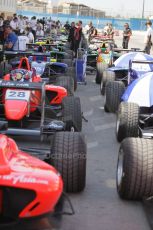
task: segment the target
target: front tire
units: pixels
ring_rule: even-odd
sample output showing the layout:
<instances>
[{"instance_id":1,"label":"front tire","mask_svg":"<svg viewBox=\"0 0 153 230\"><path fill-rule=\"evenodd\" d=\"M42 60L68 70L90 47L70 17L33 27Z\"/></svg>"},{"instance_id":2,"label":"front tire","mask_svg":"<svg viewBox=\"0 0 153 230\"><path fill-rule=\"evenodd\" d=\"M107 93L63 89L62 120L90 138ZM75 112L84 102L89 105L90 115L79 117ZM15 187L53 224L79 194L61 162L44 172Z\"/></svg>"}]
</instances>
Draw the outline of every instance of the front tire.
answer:
<instances>
[{"instance_id":1,"label":"front tire","mask_svg":"<svg viewBox=\"0 0 153 230\"><path fill-rule=\"evenodd\" d=\"M114 72L105 70L103 73L103 77L101 82L100 89L101 95L105 95L105 90L106 84L107 82L111 82L115 81L115 73Z\"/></svg>"},{"instance_id":2,"label":"front tire","mask_svg":"<svg viewBox=\"0 0 153 230\"><path fill-rule=\"evenodd\" d=\"M71 130L73 127L75 131L80 132L82 129L82 117L81 106L80 99L79 97L69 96L71 97L67 97L63 98L62 105L62 111L63 121L66 125L66 131L71 131Z\"/></svg>"},{"instance_id":3,"label":"front tire","mask_svg":"<svg viewBox=\"0 0 153 230\"><path fill-rule=\"evenodd\" d=\"M54 135L54 136L51 148L51 162L50 162L60 173L63 179L64 185L64 191L67 192L73 193L80 192L85 189L86 177L86 147L85 140L83 134L79 133L69 132L59 132Z\"/></svg>"},{"instance_id":4,"label":"front tire","mask_svg":"<svg viewBox=\"0 0 153 230\"><path fill-rule=\"evenodd\" d=\"M107 82L106 86L105 103L104 107L107 108L108 111L114 113L116 113L117 110L121 100L121 95L122 97L124 90L125 92L125 87L123 82L115 81L113 82Z\"/></svg>"},{"instance_id":5,"label":"front tire","mask_svg":"<svg viewBox=\"0 0 153 230\"><path fill-rule=\"evenodd\" d=\"M135 103L121 102L120 106L119 104L119 109L117 114L116 125L116 136L118 141L121 142L124 138L129 137L138 137L139 125L139 106Z\"/></svg>"},{"instance_id":6,"label":"front tire","mask_svg":"<svg viewBox=\"0 0 153 230\"><path fill-rule=\"evenodd\" d=\"M153 183L152 185L153 177L153 141L149 139L135 138L126 138L121 144L118 157L117 169L116 178L117 191L120 197L120 198L130 200L139 200L153 196Z\"/></svg>"}]
</instances>

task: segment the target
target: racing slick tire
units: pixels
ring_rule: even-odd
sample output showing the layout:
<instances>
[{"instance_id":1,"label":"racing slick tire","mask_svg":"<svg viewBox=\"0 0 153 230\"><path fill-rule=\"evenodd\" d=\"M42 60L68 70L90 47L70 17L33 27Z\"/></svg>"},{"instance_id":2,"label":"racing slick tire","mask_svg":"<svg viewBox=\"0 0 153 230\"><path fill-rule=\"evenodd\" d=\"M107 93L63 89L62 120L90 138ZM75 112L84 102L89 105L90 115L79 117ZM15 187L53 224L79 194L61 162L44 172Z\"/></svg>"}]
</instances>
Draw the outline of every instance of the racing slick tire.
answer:
<instances>
[{"instance_id":1,"label":"racing slick tire","mask_svg":"<svg viewBox=\"0 0 153 230\"><path fill-rule=\"evenodd\" d=\"M106 82L113 81L115 81L115 73L114 72L105 70L103 73L103 77L101 82L100 89L101 95L105 95L105 90Z\"/></svg>"},{"instance_id":2,"label":"racing slick tire","mask_svg":"<svg viewBox=\"0 0 153 230\"><path fill-rule=\"evenodd\" d=\"M51 146L51 162L50 162L60 173L63 179L64 185L64 191L67 192L73 193L80 192L85 189L86 179L86 145L84 135L80 133L70 132L58 132L54 134L53 140Z\"/></svg>"},{"instance_id":3,"label":"racing slick tire","mask_svg":"<svg viewBox=\"0 0 153 230\"><path fill-rule=\"evenodd\" d=\"M81 107L80 98L78 97L71 96L63 98L62 103L62 113L63 121L66 125L66 131L71 131L72 128L74 128L74 131L80 132L82 129L82 116Z\"/></svg>"},{"instance_id":4,"label":"racing slick tire","mask_svg":"<svg viewBox=\"0 0 153 230\"><path fill-rule=\"evenodd\" d=\"M135 138L126 138L121 144L119 151L118 158L117 168L116 173L116 179L117 191L120 197L120 198L128 200L140 200L144 198L148 198L153 196L153 188L152 184L153 178L153 159L152 155L153 151L153 142L151 139Z\"/></svg>"},{"instance_id":5,"label":"racing slick tire","mask_svg":"<svg viewBox=\"0 0 153 230\"><path fill-rule=\"evenodd\" d=\"M118 109L119 103L120 105L121 95L122 97L124 90L125 92L125 87L123 82L115 81L111 82L107 82L106 86L105 99L105 103L104 107L106 108L107 112L109 112L116 113L116 112Z\"/></svg>"},{"instance_id":6,"label":"racing slick tire","mask_svg":"<svg viewBox=\"0 0 153 230\"><path fill-rule=\"evenodd\" d=\"M69 55L70 55L72 59L73 57L73 51L69 49L66 49L65 52Z\"/></svg>"},{"instance_id":7,"label":"racing slick tire","mask_svg":"<svg viewBox=\"0 0 153 230\"><path fill-rule=\"evenodd\" d=\"M71 77L67 76L59 76L61 77L57 77L55 85L63 87L67 90L68 95L73 95L74 93L74 81Z\"/></svg>"},{"instance_id":8,"label":"racing slick tire","mask_svg":"<svg viewBox=\"0 0 153 230\"><path fill-rule=\"evenodd\" d=\"M101 84L101 83L103 76L103 71L107 69L108 68L108 64L102 63L97 63L97 67L96 80L95 78L96 84Z\"/></svg>"},{"instance_id":9,"label":"racing slick tire","mask_svg":"<svg viewBox=\"0 0 153 230\"><path fill-rule=\"evenodd\" d=\"M102 74L99 73L101 72L97 69L96 74L96 76L95 80L96 84L100 84L102 79Z\"/></svg>"},{"instance_id":10,"label":"racing slick tire","mask_svg":"<svg viewBox=\"0 0 153 230\"><path fill-rule=\"evenodd\" d=\"M62 62L68 65L68 67L72 67L73 65L73 63L72 58L65 58L67 59L63 59Z\"/></svg>"},{"instance_id":11,"label":"racing slick tire","mask_svg":"<svg viewBox=\"0 0 153 230\"><path fill-rule=\"evenodd\" d=\"M75 67L69 67L66 73L66 75L67 75L73 78L74 82L74 91L78 90L77 89L77 81L76 74Z\"/></svg>"},{"instance_id":12,"label":"racing slick tire","mask_svg":"<svg viewBox=\"0 0 153 230\"><path fill-rule=\"evenodd\" d=\"M123 102L121 102L119 106L119 108L117 113L116 126L116 137L119 142L121 142L124 138L129 137L138 137L139 133L139 105L135 103Z\"/></svg>"}]
</instances>

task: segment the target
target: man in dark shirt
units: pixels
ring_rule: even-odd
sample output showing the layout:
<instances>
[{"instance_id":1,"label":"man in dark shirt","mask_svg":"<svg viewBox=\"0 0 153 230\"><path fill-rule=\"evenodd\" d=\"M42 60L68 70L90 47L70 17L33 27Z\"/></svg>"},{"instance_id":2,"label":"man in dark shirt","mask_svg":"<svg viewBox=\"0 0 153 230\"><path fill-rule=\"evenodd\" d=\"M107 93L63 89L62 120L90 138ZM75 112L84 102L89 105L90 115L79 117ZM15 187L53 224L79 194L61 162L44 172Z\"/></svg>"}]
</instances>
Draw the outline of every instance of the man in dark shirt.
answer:
<instances>
[{"instance_id":1,"label":"man in dark shirt","mask_svg":"<svg viewBox=\"0 0 153 230\"><path fill-rule=\"evenodd\" d=\"M74 34L74 43L75 57L77 57L77 51L80 46L82 35L82 21L79 21L75 29Z\"/></svg>"},{"instance_id":2,"label":"man in dark shirt","mask_svg":"<svg viewBox=\"0 0 153 230\"><path fill-rule=\"evenodd\" d=\"M123 49L128 49L128 45L130 38L130 37L132 34L132 32L130 28L128 23L126 23L124 24L123 39L123 44L122 42Z\"/></svg>"},{"instance_id":3,"label":"man in dark shirt","mask_svg":"<svg viewBox=\"0 0 153 230\"><path fill-rule=\"evenodd\" d=\"M75 22L72 22L71 25L69 33L68 40L70 43L70 49L73 50L74 50L74 36L75 26Z\"/></svg>"},{"instance_id":4,"label":"man in dark shirt","mask_svg":"<svg viewBox=\"0 0 153 230\"><path fill-rule=\"evenodd\" d=\"M65 29L67 34L68 34L71 26L70 25L68 21L67 21L65 25L64 26Z\"/></svg>"}]
</instances>

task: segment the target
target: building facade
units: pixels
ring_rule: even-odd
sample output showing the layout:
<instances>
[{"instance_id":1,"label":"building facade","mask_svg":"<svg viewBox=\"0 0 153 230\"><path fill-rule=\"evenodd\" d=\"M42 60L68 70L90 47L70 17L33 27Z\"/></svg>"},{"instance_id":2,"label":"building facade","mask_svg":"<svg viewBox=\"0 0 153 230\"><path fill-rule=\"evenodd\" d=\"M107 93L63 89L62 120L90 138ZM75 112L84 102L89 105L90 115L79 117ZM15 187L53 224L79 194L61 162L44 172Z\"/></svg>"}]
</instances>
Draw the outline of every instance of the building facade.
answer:
<instances>
[{"instance_id":1,"label":"building facade","mask_svg":"<svg viewBox=\"0 0 153 230\"><path fill-rule=\"evenodd\" d=\"M0 13L4 13L6 15L10 15L16 12L17 8L17 1L15 0L0 0Z\"/></svg>"},{"instance_id":2,"label":"building facade","mask_svg":"<svg viewBox=\"0 0 153 230\"><path fill-rule=\"evenodd\" d=\"M87 6L83 4L79 4L72 2L73 3L69 2L60 1L58 5L58 6L53 7L53 13L74 15L83 16L90 16L99 18L102 17L104 18L105 16L105 12L103 11L97 10Z\"/></svg>"},{"instance_id":3,"label":"building facade","mask_svg":"<svg viewBox=\"0 0 153 230\"><path fill-rule=\"evenodd\" d=\"M17 3L17 7L18 11L30 11L42 13L50 13L51 11L52 3L51 5L51 0L33 0L35 1L27 0L18 0Z\"/></svg>"}]
</instances>

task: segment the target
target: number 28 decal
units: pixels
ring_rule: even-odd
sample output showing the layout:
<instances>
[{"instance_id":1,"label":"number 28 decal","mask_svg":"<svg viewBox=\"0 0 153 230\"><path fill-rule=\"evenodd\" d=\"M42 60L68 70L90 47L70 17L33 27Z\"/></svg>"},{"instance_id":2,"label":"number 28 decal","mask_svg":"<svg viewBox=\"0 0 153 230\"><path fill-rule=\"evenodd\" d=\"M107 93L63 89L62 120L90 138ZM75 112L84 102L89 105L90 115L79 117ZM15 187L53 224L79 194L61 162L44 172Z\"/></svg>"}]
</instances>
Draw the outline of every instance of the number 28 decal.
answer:
<instances>
[{"instance_id":1,"label":"number 28 decal","mask_svg":"<svg viewBox=\"0 0 153 230\"><path fill-rule=\"evenodd\" d=\"M6 93L5 99L8 100L14 100L12 99L17 100L27 100L28 102L30 95L30 91L18 90L14 91L16 90L7 90Z\"/></svg>"}]
</instances>

